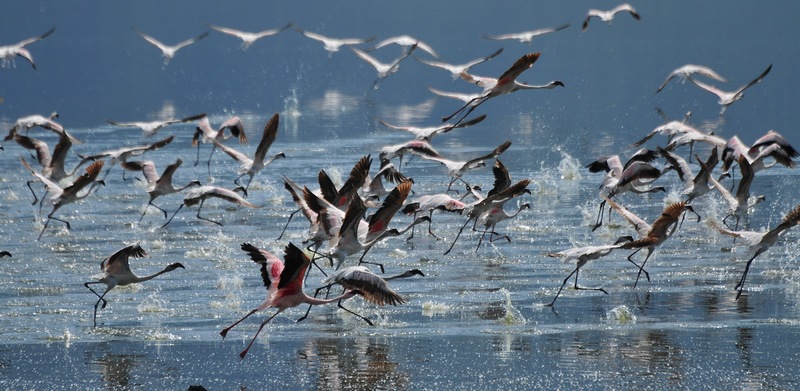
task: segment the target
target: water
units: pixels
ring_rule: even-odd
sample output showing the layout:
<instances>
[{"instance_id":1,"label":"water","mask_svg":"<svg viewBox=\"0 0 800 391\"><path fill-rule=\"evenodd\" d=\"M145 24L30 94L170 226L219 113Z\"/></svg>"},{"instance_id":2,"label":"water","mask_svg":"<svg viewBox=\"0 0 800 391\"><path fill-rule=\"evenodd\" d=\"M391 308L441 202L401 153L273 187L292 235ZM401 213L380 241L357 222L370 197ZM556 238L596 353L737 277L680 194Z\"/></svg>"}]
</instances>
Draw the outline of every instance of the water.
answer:
<instances>
[{"instance_id":1,"label":"water","mask_svg":"<svg viewBox=\"0 0 800 391\"><path fill-rule=\"evenodd\" d=\"M0 249L14 254L0 263L0 386L5 389L183 389L194 383L213 389L285 387L289 389L688 388L796 388L798 309L797 232L792 232L754 262L743 296L736 301L733 288L743 269L745 250L691 219L647 263L653 281L632 289L636 272L621 251L587 265L579 274L582 286L602 286L609 294L565 288L553 311L546 307L573 266L542 255L574 246L607 243L632 231L620 217L592 233L600 177L581 167L601 155L631 153L629 144L662 123L655 106L677 119L692 110L691 123L726 138L738 134L748 144L771 128L783 133L793 144L797 93L796 4L712 3L676 2L634 5L643 16L639 23L621 14L610 28L594 19L585 34L578 29L587 8L609 6L585 2L562 4L507 2L489 19L485 3L450 5L356 3L345 7L244 3L231 7L201 1L191 11L150 1L127 5L91 1L80 7L56 1L8 5L0 17L2 45L58 28L52 36L29 47L40 69L34 72L24 60L0 71L0 129L8 129L18 116L59 111L62 123L85 144L72 147L81 155L146 142L138 131L113 127L104 121L133 121L208 112L213 125L240 114L252 143L242 149L252 154L265 121L275 112L281 112L280 134L270 151L288 155L256 176L249 197L260 209L236 208L215 200L205 204L202 215L225 223L220 227L195 219L196 207L183 210L165 230L161 213L151 208L137 225L147 199L143 182L122 180L120 167L112 168L105 187L85 201L65 207L56 215L71 222L71 231L54 220L37 243L48 208L39 213L24 182L30 179L17 160L27 152L7 141L0 153ZM356 159L407 139L407 135L384 128L376 121L427 126L459 107L456 101L432 98L426 87L473 93L476 89L411 59L373 91L375 72L346 49L329 56L318 44L291 30L257 42L245 53L234 38L215 34L179 52L163 70L161 55L128 28L132 26L171 43L200 33L210 23L256 31L287 23L339 38L412 34L433 46L446 61L463 62L505 48L503 54L472 71L497 76L525 52L542 51L541 60L519 79L535 84L559 78L567 87L550 91L522 91L487 102L475 112L489 114L484 123L437 137L432 144L446 156L461 159L484 153L508 139L514 144L501 158L515 180L532 178L531 195L519 199L533 207L497 228L513 240L485 244L475 253L479 235L465 231L451 254L443 255L465 217L435 213L434 230L444 241L418 234L411 244L395 238L373 248L367 258L384 263L388 274L419 267L427 276L392 282L407 304L380 309L353 298L346 305L375 322L374 328L332 306L315 308L305 322L295 323L305 309L288 310L268 325L244 362L237 357L270 309L237 326L223 342L217 332L261 303L265 295L257 268L238 247L245 241L279 254L288 242L300 243L308 226L299 215L280 242L275 240L294 206L281 184L281 174L313 188L320 168L342 183ZM187 266L143 284L114 289L92 328L93 295L81 285L99 271L99 261L129 242L139 241L151 256L131 261L139 275L152 273L175 261ZM177 125L164 129L153 140L175 134L173 144L147 155L161 170L178 156L185 161L174 179L179 185L194 179L230 188L237 165L221 153L215 155L210 179L190 146L192 125ZM742 85L773 63L773 71L720 118L716 98L687 84L673 83L658 95L652 95L669 71L687 62L708 65L728 78L730 90ZM767 196L749 218L751 230L772 228L796 203L797 171L780 167L757 173L751 192ZM679 196L679 180L672 174L659 181L671 190L666 194L618 199L649 222ZM402 169L413 178L416 195L442 191L448 180L442 167L416 159ZM567 21L573 26L528 45L484 40L479 36L559 25ZM715 193L695 202L703 220L724 218L726 205ZM494 182L489 169L467 174L467 180L488 189ZM182 202L180 194L155 201L170 212ZM398 47L375 52L384 62L399 55ZM30 133L54 146L54 136L36 129ZM308 289L321 283L320 273L312 273ZM403 226L410 218L398 215L393 225ZM664 144L659 135L647 145ZM210 150L202 145L201 162Z\"/></svg>"}]
</instances>

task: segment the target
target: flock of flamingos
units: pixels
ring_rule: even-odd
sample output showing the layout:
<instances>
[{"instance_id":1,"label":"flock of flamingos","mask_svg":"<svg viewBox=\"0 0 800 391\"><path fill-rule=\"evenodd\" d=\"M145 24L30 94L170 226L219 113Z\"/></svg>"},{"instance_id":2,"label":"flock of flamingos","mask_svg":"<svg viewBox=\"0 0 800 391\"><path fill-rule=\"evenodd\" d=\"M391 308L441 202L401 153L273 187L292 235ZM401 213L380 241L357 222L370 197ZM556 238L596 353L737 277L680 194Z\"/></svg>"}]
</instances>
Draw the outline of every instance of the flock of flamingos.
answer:
<instances>
[{"instance_id":1,"label":"flock of flamingos","mask_svg":"<svg viewBox=\"0 0 800 391\"><path fill-rule=\"evenodd\" d=\"M426 65L440 68L483 89L470 95L430 89L435 94L463 101L460 108L431 127L411 127L380 122L387 127L408 131L414 139L382 148L377 154L379 166L372 176L373 153L357 161L345 182L339 188L324 170L319 172L317 185L301 185L284 176L283 181L297 208L289 218L300 212L309 222L309 235L303 247L288 243L283 254L274 255L245 242L240 248L259 266L268 297L262 304L220 332L223 338L235 326L259 310L274 308L278 310L262 323L249 345L239 354L243 359L265 325L278 314L291 307L332 303L372 324L370 320L344 307L342 302L357 295L378 306L403 304L404 300L387 283L393 279L425 275L416 269L384 278L384 266L365 257L375 243L410 232L409 240L427 224L427 234L436 236L431 226L435 211L462 214L464 222L445 254L449 253L468 224L481 234L475 252L483 241L512 240L496 229L503 221L512 219L531 205L523 203L513 214L504 209L505 203L529 193L530 178L514 181L499 157L513 145L508 141L481 155L465 160L447 159L429 143L434 137L485 121L487 115L469 116L485 102L519 90L565 87L559 79L540 86L522 83L516 80L544 54L535 51L521 57L496 79L470 73L472 67L496 57L502 50L460 65L443 62L432 47L410 36L392 37L361 50L353 45L366 45L375 39L331 38L288 24L279 28L252 33L211 25L212 30L240 38L242 51L260 39L293 28L312 40L320 41L331 54L345 47L375 67L378 75L374 88L411 56ZM722 222L707 222L721 234L734 237L749 247L747 263L735 289L740 296L753 260L777 242L781 235L800 221L800 207L790 210L776 227L764 233L740 230L752 210L763 198L749 194L756 173L777 164L792 168L798 153L778 132L770 131L749 145L735 136L727 139L701 131L689 124L688 117L660 125L633 145L642 146L652 139L665 142L664 147L642 148L631 156L610 155L588 164L589 171L605 173L599 188L600 204L594 229L602 225L606 206L629 222L636 233L611 243L569 249L547 255L575 265L548 306L553 306L565 286L574 278L573 288L606 292L603 288L578 286L578 271L589 261L619 250L634 250L627 258L637 268L636 286L642 274L650 280L645 264L653 252L679 228L690 211L700 222L702 211L694 211L693 202L698 197L721 197L729 204L728 215ZM28 186L37 205L48 210L39 240L54 220L72 229L69 222L57 214L63 207L86 198L105 185L104 179L114 166L143 175L149 197L140 221L151 207L163 214L165 228L182 207L197 206L196 217L210 224L224 224L200 214L205 202L215 198L250 208L258 207L248 200L249 183L274 160L292 157L268 152L281 127L278 112L268 119L254 154L246 154L225 143L233 137L243 144L249 140L241 120L235 116L214 128L205 114L153 122L109 122L115 126L140 128L148 139L174 123L190 123L197 127L192 143L197 149L196 165L200 158L200 144L210 144L212 155L217 149L240 163L232 189L193 182L178 187L171 178L184 162L179 158L161 171L144 155L169 147L173 136L148 144L80 155L72 170L65 167L71 146L81 141L59 124L55 113L50 116L35 115L19 118L4 139L32 152L21 155L21 164L30 175ZM185 266L177 262L154 274L140 277L132 272L128 260L148 255L139 244L127 245L102 261L100 278L84 285L98 297L93 312L96 327L98 309L107 307L106 294L115 287L146 281ZM724 83L728 80L708 67L688 64L672 71L655 93L662 91L673 79L686 80L718 97L721 114L770 73L771 65L750 82L733 91L723 90L702 80ZM614 200L617 194L666 192L666 188L652 185L663 175L677 175L683 184L685 200L668 205L658 217L639 217ZM413 180L402 174L403 160L411 156L446 167L448 187L438 194L412 194ZM2 66L11 66L18 57L37 67L27 46L51 35L55 28L43 34L0 49ZM166 66L179 50L208 36L208 32L171 46L139 31L135 32L162 52ZM590 10L581 27L586 32L593 17L609 23L623 11L639 21L639 13L626 3L608 11ZM536 36L556 33L570 26L566 25L510 34L484 36L492 40L517 40L527 44ZM488 193L469 183L469 171L491 168L495 181ZM326 275L323 286L312 296L303 291L304 280L313 267ZM368 53L395 44L403 48L402 54L392 63L381 63ZM178 192L185 193L183 202L171 215L155 202L159 197ZM29 135L34 128L52 131L59 141L51 151L46 143ZM389 228L392 219L398 212L413 216L413 222L404 228ZM345 288L340 296L318 298L336 284ZM708 144L709 155L694 154L693 145ZM358 263L345 267L346 259L359 255ZM641 250L647 251L642 261L632 257ZM371 272L364 264L380 267L381 273ZM206 162L209 172L213 161L211 154ZM97 292L92 286L103 285L105 289ZM322 268L328 260L333 270ZM3 250L0 257L13 255Z\"/></svg>"}]
</instances>

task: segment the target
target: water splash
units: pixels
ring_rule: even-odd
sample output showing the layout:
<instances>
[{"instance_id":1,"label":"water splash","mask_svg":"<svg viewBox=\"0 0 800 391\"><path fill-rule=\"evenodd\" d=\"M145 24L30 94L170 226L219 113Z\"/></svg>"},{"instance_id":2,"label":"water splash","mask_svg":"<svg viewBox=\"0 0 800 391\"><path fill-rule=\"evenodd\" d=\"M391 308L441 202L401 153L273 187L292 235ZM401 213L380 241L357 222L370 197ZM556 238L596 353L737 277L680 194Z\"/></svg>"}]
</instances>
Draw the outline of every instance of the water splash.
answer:
<instances>
[{"instance_id":1,"label":"water splash","mask_svg":"<svg viewBox=\"0 0 800 391\"><path fill-rule=\"evenodd\" d=\"M504 288L500 288L499 292L504 295L505 301L505 316L501 319L505 325L515 325L526 324L527 320L523 317L520 311L513 306L511 299L511 292Z\"/></svg>"},{"instance_id":2,"label":"water splash","mask_svg":"<svg viewBox=\"0 0 800 391\"><path fill-rule=\"evenodd\" d=\"M606 320L611 322L615 322L621 324L635 324L637 320L636 316L633 313L627 306L623 305L614 308L607 312L606 316Z\"/></svg>"},{"instance_id":3,"label":"water splash","mask_svg":"<svg viewBox=\"0 0 800 391\"><path fill-rule=\"evenodd\" d=\"M440 316L448 313L452 311L453 307L449 304L438 302L428 301L422 304L422 315L429 317Z\"/></svg>"}]
</instances>

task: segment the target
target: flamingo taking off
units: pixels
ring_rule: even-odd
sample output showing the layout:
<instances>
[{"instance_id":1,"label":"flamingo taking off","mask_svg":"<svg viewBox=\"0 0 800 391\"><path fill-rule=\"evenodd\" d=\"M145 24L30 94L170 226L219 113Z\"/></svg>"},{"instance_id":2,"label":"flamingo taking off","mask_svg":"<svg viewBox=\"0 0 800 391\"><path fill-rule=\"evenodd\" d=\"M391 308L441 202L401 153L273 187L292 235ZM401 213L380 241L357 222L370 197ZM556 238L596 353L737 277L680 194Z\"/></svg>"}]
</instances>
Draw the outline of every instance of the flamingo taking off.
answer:
<instances>
[{"instance_id":1,"label":"flamingo taking off","mask_svg":"<svg viewBox=\"0 0 800 391\"><path fill-rule=\"evenodd\" d=\"M612 9L607 11L595 9L590 9L582 25L582 31L586 31L588 29L590 18L596 17L609 24L610 26L617 13L622 12L627 12L636 20L640 20L640 14L629 4L625 3L619 5Z\"/></svg>"},{"instance_id":2,"label":"flamingo taking off","mask_svg":"<svg viewBox=\"0 0 800 391\"><path fill-rule=\"evenodd\" d=\"M66 132L61 132L59 135L59 143L54 147L52 155L49 151L48 145L44 142L31 137L15 134L14 139L19 145L27 149L32 149L36 151L37 162L42 166L41 174L56 183L73 175L84 162L78 163L68 174L64 168L66 156L72 144ZM38 198L31 187L32 181L28 181L27 185L34 197L33 205L37 204Z\"/></svg>"},{"instance_id":3,"label":"flamingo taking off","mask_svg":"<svg viewBox=\"0 0 800 391\"><path fill-rule=\"evenodd\" d=\"M96 318L98 306L102 303L101 309L106 308L107 302L104 296L112 289L117 286L125 286L135 283L139 283L150 280L165 273L170 272L179 268L186 269L181 263L173 263L169 265L164 269L156 273L142 277L137 276L130 270L129 257L139 258L147 256L147 252L137 243L136 244L128 245L117 251L101 262L101 269L103 274L98 277L97 281L83 283L87 288L99 298L94 306L93 326L96 327ZM98 294L90 285L93 284L106 284L106 289L102 294Z\"/></svg>"},{"instance_id":4,"label":"flamingo taking off","mask_svg":"<svg viewBox=\"0 0 800 391\"><path fill-rule=\"evenodd\" d=\"M220 334L224 339L229 331L248 317L261 310L268 308L277 308L278 311L262 322L250 343L240 354L240 359L244 358L264 326L279 314L289 308L295 307L304 303L318 305L339 302L339 306L343 308L340 302L362 293L357 290L347 290L340 296L328 299L319 299L306 295L303 291L304 276L310 264L310 259L297 247L290 242L285 248L283 261L266 251L260 249L248 243L241 244L241 249L246 252L254 262L260 265L262 279L267 291L267 298L260 306L252 310L243 317L221 331Z\"/></svg>"},{"instance_id":5,"label":"flamingo taking off","mask_svg":"<svg viewBox=\"0 0 800 391\"><path fill-rule=\"evenodd\" d=\"M36 241L40 240L50 221L55 220L63 222L69 230L70 226L68 221L54 217L55 212L65 205L73 203L88 197L96 186L104 183L101 181L95 182L95 181L103 166L103 160L95 162L86 168L86 173L79 177L69 186L63 189L57 184L45 176L33 169L25 160L21 158L22 165L43 183L49 194L47 200L53 204L53 209L49 214L42 230ZM90 186L87 192L80 195L78 193L88 186Z\"/></svg>"},{"instance_id":6,"label":"flamingo taking off","mask_svg":"<svg viewBox=\"0 0 800 391\"><path fill-rule=\"evenodd\" d=\"M193 122L201 119L207 115L204 112L203 114L195 115L179 119L148 121L124 122L119 122L108 120L106 121L109 123L116 126L125 127L138 128L142 130L145 137L149 138L158 133L160 129L172 124Z\"/></svg>"},{"instance_id":7,"label":"flamingo taking off","mask_svg":"<svg viewBox=\"0 0 800 391\"><path fill-rule=\"evenodd\" d=\"M475 59L463 64L451 64L439 61L430 60L419 58L415 56L414 57L417 61L430 66L446 70L451 73L453 80L457 79L461 73L469 71L470 68L478 64L491 60L502 52L504 48L501 48L487 56Z\"/></svg>"},{"instance_id":8,"label":"flamingo taking off","mask_svg":"<svg viewBox=\"0 0 800 391\"><path fill-rule=\"evenodd\" d=\"M242 51L246 51L254 42L262 38L274 35L286 30L292 26L292 22L277 28L269 29L257 32L247 32L231 28L213 25L209 24L209 27L219 32L238 38L242 41L241 48Z\"/></svg>"},{"instance_id":9,"label":"flamingo taking off","mask_svg":"<svg viewBox=\"0 0 800 391\"><path fill-rule=\"evenodd\" d=\"M772 229L765 232L739 231L729 230L721 227L713 221L709 221L708 224L722 234L744 240L748 247L748 260L744 271L740 280L734 289L738 291L736 299L740 297L749 270L753 261L757 256L766 251L777 243L778 239L789 229L797 225L800 220L800 205L799 205L786 215L779 225Z\"/></svg>"},{"instance_id":10,"label":"flamingo taking off","mask_svg":"<svg viewBox=\"0 0 800 391\"><path fill-rule=\"evenodd\" d=\"M148 203L143 211L139 221L141 221L146 213L149 206L152 206L164 213L164 218L167 218L167 213L164 209L152 203L155 199L161 196L180 192L192 186L202 186L198 180L194 180L179 188L175 188L172 183L172 178L175 172L182 164L182 160L179 158L173 163L166 167L159 177L154 162L149 160L143 161L122 162L121 165L126 170L143 172L145 178L147 182L147 191L150 197Z\"/></svg>"},{"instance_id":11,"label":"flamingo taking off","mask_svg":"<svg viewBox=\"0 0 800 391\"><path fill-rule=\"evenodd\" d=\"M83 155L77 155L82 158L81 163L89 161L94 161L109 158L109 164L103 179L105 179L110 171L117 163L121 163L132 157L140 156L149 151L157 150L170 144L173 140L175 136L170 136L166 138L151 144L127 147L121 147L116 149L104 151L97 154L85 156ZM125 172L123 169L123 180L126 180L125 176Z\"/></svg>"},{"instance_id":12,"label":"flamingo taking off","mask_svg":"<svg viewBox=\"0 0 800 391\"><path fill-rule=\"evenodd\" d=\"M469 186L462 178L462 177L466 172L485 166L485 161L496 157L505 152L511 145L511 141L506 141L488 154L464 161L457 161L444 158L440 156L418 153L419 156L427 160L435 161L441 163L446 167L451 180L446 191L450 191L453 184L456 180L460 180Z\"/></svg>"},{"instance_id":13,"label":"flamingo taking off","mask_svg":"<svg viewBox=\"0 0 800 391\"><path fill-rule=\"evenodd\" d=\"M183 202L165 224L160 227L162 228L169 224L181 209L184 206L190 207L199 203L198 211L196 217L199 219L211 222L222 227L222 223L203 217L200 214L205 201L210 198L216 198L250 208L260 208L249 202L237 194L236 191L245 191L241 186L231 190L214 186L205 185L190 190L185 197Z\"/></svg>"},{"instance_id":14,"label":"flamingo taking off","mask_svg":"<svg viewBox=\"0 0 800 391\"><path fill-rule=\"evenodd\" d=\"M240 144L245 144L248 142L241 119L237 116L232 116L222 123L218 129L213 129L210 124L208 117L202 118L196 127L194 135L192 139L192 146L197 147L197 157L194 165L197 166L199 162L200 150L199 140L205 143L211 142L214 144L209 155L209 159L207 163L208 175L211 176L210 171L210 164L214 153L217 148L217 144L223 142L232 137L237 137ZM217 143L213 143L215 140Z\"/></svg>"},{"instance_id":15,"label":"flamingo taking off","mask_svg":"<svg viewBox=\"0 0 800 391\"><path fill-rule=\"evenodd\" d=\"M366 51L373 51L388 45L395 44L400 46L404 49L404 54L409 54L415 47L426 52L436 58L440 58L430 45L413 37L406 35L400 35L398 36L390 37L383 40L378 43L372 48Z\"/></svg>"},{"instance_id":16,"label":"flamingo taking off","mask_svg":"<svg viewBox=\"0 0 800 391\"><path fill-rule=\"evenodd\" d=\"M26 39L11 45L0 46L0 66L6 67L10 64L15 67L14 61L16 57L21 57L28 61L35 71L37 67L30 52L24 47L30 44L36 42L45 38L55 31L55 27L54 27L41 35Z\"/></svg>"},{"instance_id":17,"label":"flamingo taking off","mask_svg":"<svg viewBox=\"0 0 800 391\"><path fill-rule=\"evenodd\" d=\"M457 125L446 123L436 126L422 127L408 126L392 125L381 120L377 121L388 128L410 132L416 139L430 142L433 137L437 135L446 133L454 129L468 127L481 122L486 118L485 114L468 121L463 122Z\"/></svg>"},{"instance_id":18,"label":"flamingo taking off","mask_svg":"<svg viewBox=\"0 0 800 391\"><path fill-rule=\"evenodd\" d=\"M65 133L73 144L82 144L82 142L68 134L62 125L54 120L59 117L58 112L53 112L47 117L37 114L21 117L16 120L14 126L9 131L3 141L9 141L21 130L25 130L26 132L33 128L38 127L49 130L57 134Z\"/></svg>"},{"instance_id":19,"label":"flamingo taking off","mask_svg":"<svg viewBox=\"0 0 800 391\"><path fill-rule=\"evenodd\" d=\"M283 152L273 155L268 161L265 161L267 152L272 144L276 140L279 124L279 114L275 113L266 124L263 131L261 140L252 158L249 157L242 153L224 145L212 139L216 147L220 149L240 163L239 176L233 182L238 186L240 185L238 181L245 175L249 176L248 184L244 187L246 195L253 178L257 173L277 159L286 157Z\"/></svg>"},{"instance_id":20,"label":"flamingo taking off","mask_svg":"<svg viewBox=\"0 0 800 391\"><path fill-rule=\"evenodd\" d=\"M182 41L175 45L167 45L147 34L135 30L138 34L148 42L156 47L161 51L164 58L164 66L168 65L175 55L177 51L198 41L206 37L210 33L207 31L193 38Z\"/></svg>"}]
</instances>

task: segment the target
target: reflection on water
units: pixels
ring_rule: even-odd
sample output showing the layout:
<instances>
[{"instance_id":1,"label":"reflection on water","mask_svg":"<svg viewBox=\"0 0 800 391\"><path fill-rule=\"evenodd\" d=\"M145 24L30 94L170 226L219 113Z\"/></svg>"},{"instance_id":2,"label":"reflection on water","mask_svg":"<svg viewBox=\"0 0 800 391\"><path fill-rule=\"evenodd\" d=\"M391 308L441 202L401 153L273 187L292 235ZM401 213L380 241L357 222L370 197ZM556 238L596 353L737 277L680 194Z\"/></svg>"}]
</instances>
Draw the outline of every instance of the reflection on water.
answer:
<instances>
[{"instance_id":1,"label":"reflection on water","mask_svg":"<svg viewBox=\"0 0 800 391\"><path fill-rule=\"evenodd\" d=\"M399 369L399 364L390 358L391 349L387 342L372 338L340 339L329 339L314 339L306 342L298 352L301 363L307 370L316 373L315 388L327 390L368 390L385 389L400 390L407 389L409 375L404 371Z\"/></svg>"}]
</instances>

